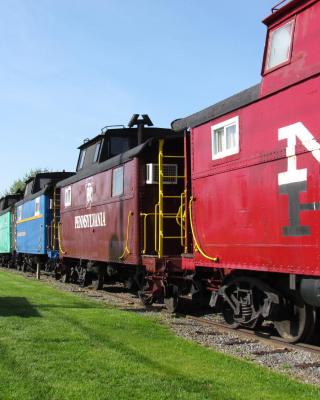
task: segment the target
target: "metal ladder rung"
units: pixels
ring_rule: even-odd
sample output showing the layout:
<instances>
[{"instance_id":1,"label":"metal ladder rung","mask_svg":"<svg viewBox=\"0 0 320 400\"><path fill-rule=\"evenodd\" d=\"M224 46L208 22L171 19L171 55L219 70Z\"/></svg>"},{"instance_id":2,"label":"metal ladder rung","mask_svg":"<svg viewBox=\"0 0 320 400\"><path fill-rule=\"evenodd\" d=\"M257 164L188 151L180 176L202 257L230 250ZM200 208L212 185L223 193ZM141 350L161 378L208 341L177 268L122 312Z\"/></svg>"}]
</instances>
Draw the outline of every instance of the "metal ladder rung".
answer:
<instances>
[{"instance_id":1,"label":"metal ladder rung","mask_svg":"<svg viewBox=\"0 0 320 400\"><path fill-rule=\"evenodd\" d=\"M185 179L185 176L181 176L175 175L176 176L171 176L163 175L162 173L162 177L165 179Z\"/></svg>"},{"instance_id":2,"label":"metal ladder rung","mask_svg":"<svg viewBox=\"0 0 320 400\"><path fill-rule=\"evenodd\" d=\"M174 155L164 155L161 157L166 158L175 158L184 159L184 156Z\"/></svg>"},{"instance_id":3,"label":"metal ladder rung","mask_svg":"<svg viewBox=\"0 0 320 400\"><path fill-rule=\"evenodd\" d=\"M166 183L175 183L176 185L178 179L186 179L185 175L165 175L163 160L166 159L181 159L185 160L185 155L175 155L171 154L167 155L163 155L164 139L159 139L158 156L158 202L155 208L155 249L157 252L159 258L163 256L163 240L179 240L181 245L186 249L186 234L184 217L185 219L185 191L179 195L165 195L163 192L164 179L172 180ZM177 224L180 228L180 236L164 236L164 219L175 219ZM164 213L164 199L180 199L181 203L177 213ZM178 173L178 170L172 171L168 170L167 173L173 172Z\"/></svg>"}]
</instances>

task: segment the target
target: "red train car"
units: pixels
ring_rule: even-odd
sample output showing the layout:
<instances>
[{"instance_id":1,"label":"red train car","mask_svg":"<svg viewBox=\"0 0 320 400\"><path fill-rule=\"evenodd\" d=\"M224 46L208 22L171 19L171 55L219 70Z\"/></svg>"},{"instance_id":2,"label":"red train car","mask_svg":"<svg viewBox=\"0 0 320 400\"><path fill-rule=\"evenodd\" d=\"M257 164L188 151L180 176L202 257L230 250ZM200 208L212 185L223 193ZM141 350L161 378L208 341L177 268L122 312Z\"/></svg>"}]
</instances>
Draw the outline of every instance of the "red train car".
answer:
<instances>
[{"instance_id":1,"label":"red train car","mask_svg":"<svg viewBox=\"0 0 320 400\"><path fill-rule=\"evenodd\" d=\"M317 47L320 37L320 2L313 0L292 0L263 21L268 29L263 62L261 83L202 111L172 123L172 130L190 132L191 164L190 176L192 198L190 202L190 210L194 244L191 255L183 257L182 268L192 277L198 276L203 285L212 292L210 305L220 306L227 322L235 327L240 325L255 326L264 319L272 320L281 335L290 341L306 338L318 329L317 322L320 303L320 176L319 172L320 154L320 122L319 115L320 93L320 54Z\"/></svg>"},{"instance_id":2,"label":"red train car","mask_svg":"<svg viewBox=\"0 0 320 400\"><path fill-rule=\"evenodd\" d=\"M87 284L93 280L96 287L101 288L105 280L118 279L126 281L129 287L136 285L140 290L143 286L145 273L154 271L159 259L153 232L157 223L155 216L155 207L158 197L157 173L158 140L169 141L173 155L177 144L183 143L183 134L173 135L171 129L154 128L148 116L144 115L142 119L136 113L127 127L106 127L101 134L81 145L76 175L58 184L61 194L59 235L60 253L63 265L62 276L65 280L79 281L83 284ZM168 191L171 194L180 188L179 193L184 190L184 184L172 176ZM164 250L167 255L174 254L175 250L170 243ZM182 161L178 159L173 171L177 176L177 165ZM161 257L160 264L164 262ZM175 220L172 225L177 225Z\"/></svg>"}]
</instances>

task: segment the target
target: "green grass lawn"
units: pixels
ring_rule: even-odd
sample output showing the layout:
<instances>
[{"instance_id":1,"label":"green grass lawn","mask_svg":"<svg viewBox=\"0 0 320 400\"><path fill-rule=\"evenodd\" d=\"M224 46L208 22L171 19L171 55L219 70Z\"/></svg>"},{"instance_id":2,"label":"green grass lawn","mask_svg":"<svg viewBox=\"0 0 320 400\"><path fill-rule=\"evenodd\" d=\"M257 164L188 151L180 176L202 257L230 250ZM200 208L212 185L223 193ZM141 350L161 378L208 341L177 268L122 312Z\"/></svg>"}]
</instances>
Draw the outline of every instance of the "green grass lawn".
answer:
<instances>
[{"instance_id":1,"label":"green grass lawn","mask_svg":"<svg viewBox=\"0 0 320 400\"><path fill-rule=\"evenodd\" d=\"M49 399L77 399L81 400L102 399L187 399L255 400L274 399L320 399L320 389L302 384L247 362L223 355L176 337L165 327L154 321L67 293L59 291L45 283L27 280L23 276L1 271L0 276L0 399L38 400Z\"/></svg>"}]
</instances>

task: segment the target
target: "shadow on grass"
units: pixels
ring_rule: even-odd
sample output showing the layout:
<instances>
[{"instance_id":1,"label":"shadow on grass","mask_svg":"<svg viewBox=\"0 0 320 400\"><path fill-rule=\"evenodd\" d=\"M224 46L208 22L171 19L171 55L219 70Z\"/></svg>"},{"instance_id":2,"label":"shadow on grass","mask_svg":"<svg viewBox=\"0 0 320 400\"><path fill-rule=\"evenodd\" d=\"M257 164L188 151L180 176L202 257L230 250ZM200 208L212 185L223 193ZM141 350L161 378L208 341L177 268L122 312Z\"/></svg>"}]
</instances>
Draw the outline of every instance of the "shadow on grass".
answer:
<instances>
[{"instance_id":1,"label":"shadow on grass","mask_svg":"<svg viewBox=\"0 0 320 400\"><path fill-rule=\"evenodd\" d=\"M143 364L149 369L149 373L157 376L161 376L162 380L166 380L169 385L176 384L178 389L186 392L186 396L190 396L202 394L207 399L209 395L211 399L228 400L234 400L239 397L234 397L227 393L225 395L225 389L220 382L205 377L195 378L183 372L178 368L170 365L165 359L163 361L157 360L146 354L143 349L135 348L120 341L116 340L106 332L101 332L91 327L85 325L75 318L70 316L64 315L64 321L71 326L79 329L89 337L91 344L95 343L98 347L102 345L120 354L121 358L125 357L131 362L139 364Z\"/></svg>"},{"instance_id":2,"label":"shadow on grass","mask_svg":"<svg viewBox=\"0 0 320 400\"><path fill-rule=\"evenodd\" d=\"M71 304L73 305L65 304L50 304L41 303L33 305L40 309L90 309L88 310L97 309L106 309L105 304L93 306L89 304L90 305L80 304Z\"/></svg>"},{"instance_id":3,"label":"shadow on grass","mask_svg":"<svg viewBox=\"0 0 320 400\"><path fill-rule=\"evenodd\" d=\"M29 301L24 297L0 297L0 317L18 316L27 318L28 317L41 317L41 315L35 307L29 303Z\"/></svg>"}]
</instances>

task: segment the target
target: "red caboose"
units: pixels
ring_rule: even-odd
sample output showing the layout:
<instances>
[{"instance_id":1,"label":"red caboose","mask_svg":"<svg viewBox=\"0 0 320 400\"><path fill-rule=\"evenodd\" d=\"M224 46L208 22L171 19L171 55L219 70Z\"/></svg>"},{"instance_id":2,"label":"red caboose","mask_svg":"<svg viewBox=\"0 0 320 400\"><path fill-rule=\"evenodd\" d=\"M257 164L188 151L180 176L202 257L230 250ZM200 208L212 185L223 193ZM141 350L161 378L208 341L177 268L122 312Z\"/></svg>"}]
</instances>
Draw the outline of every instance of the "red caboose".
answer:
<instances>
[{"instance_id":1,"label":"red caboose","mask_svg":"<svg viewBox=\"0 0 320 400\"><path fill-rule=\"evenodd\" d=\"M89 283L94 277L94 284L100 289L105 280L115 279L127 282L128 287L135 285L138 289L142 289L145 282L144 278L147 271L153 275L160 269L168 267L181 269L181 258L175 256L177 249L176 244L183 242L182 223L185 200L184 195L184 175L183 134L172 134L171 129L154 128L148 116L144 114L142 120L136 113L127 127L121 126L104 128L101 134L91 140L87 140L81 147L76 174L58 185L61 191L59 237L60 255L63 262L62 275L64 280L79 281L84 285ZM158 156L159 141L164 149L170 147L170 161L161 165L161 170L165 171L166 176L161 176L161 185L165 188L166 196L159 205ZM164 227L171 237L169 242L155 234L159 229L163 232ZM166 204L166 214L162 212L164 199L171 204Z\"/></svg>"},{"instance_id":2,"label":"red caboose","mask_svg":"<svg viewBox=\"0 0 320 400\"><path fill-rule=\"evenodd\" d=\"M234 325L256 326L264 317L273 321L280 334L288 340L297 340L310 336L315 328L320 304L320 253L319 240L320 234L320 125L319 112L320 96L320 55L318 48L320 37L320 1L292 0L263 21L268 29L262 68L262 83L202 111L172 123L172 130L190 132L191 162L191 195L190 207L194 246L192 256L183 258L183 270L194 271L203 283L206 274L206 288L212 291L211 305L220 306L227 322Z\"/></svg>"}]
</instances>

